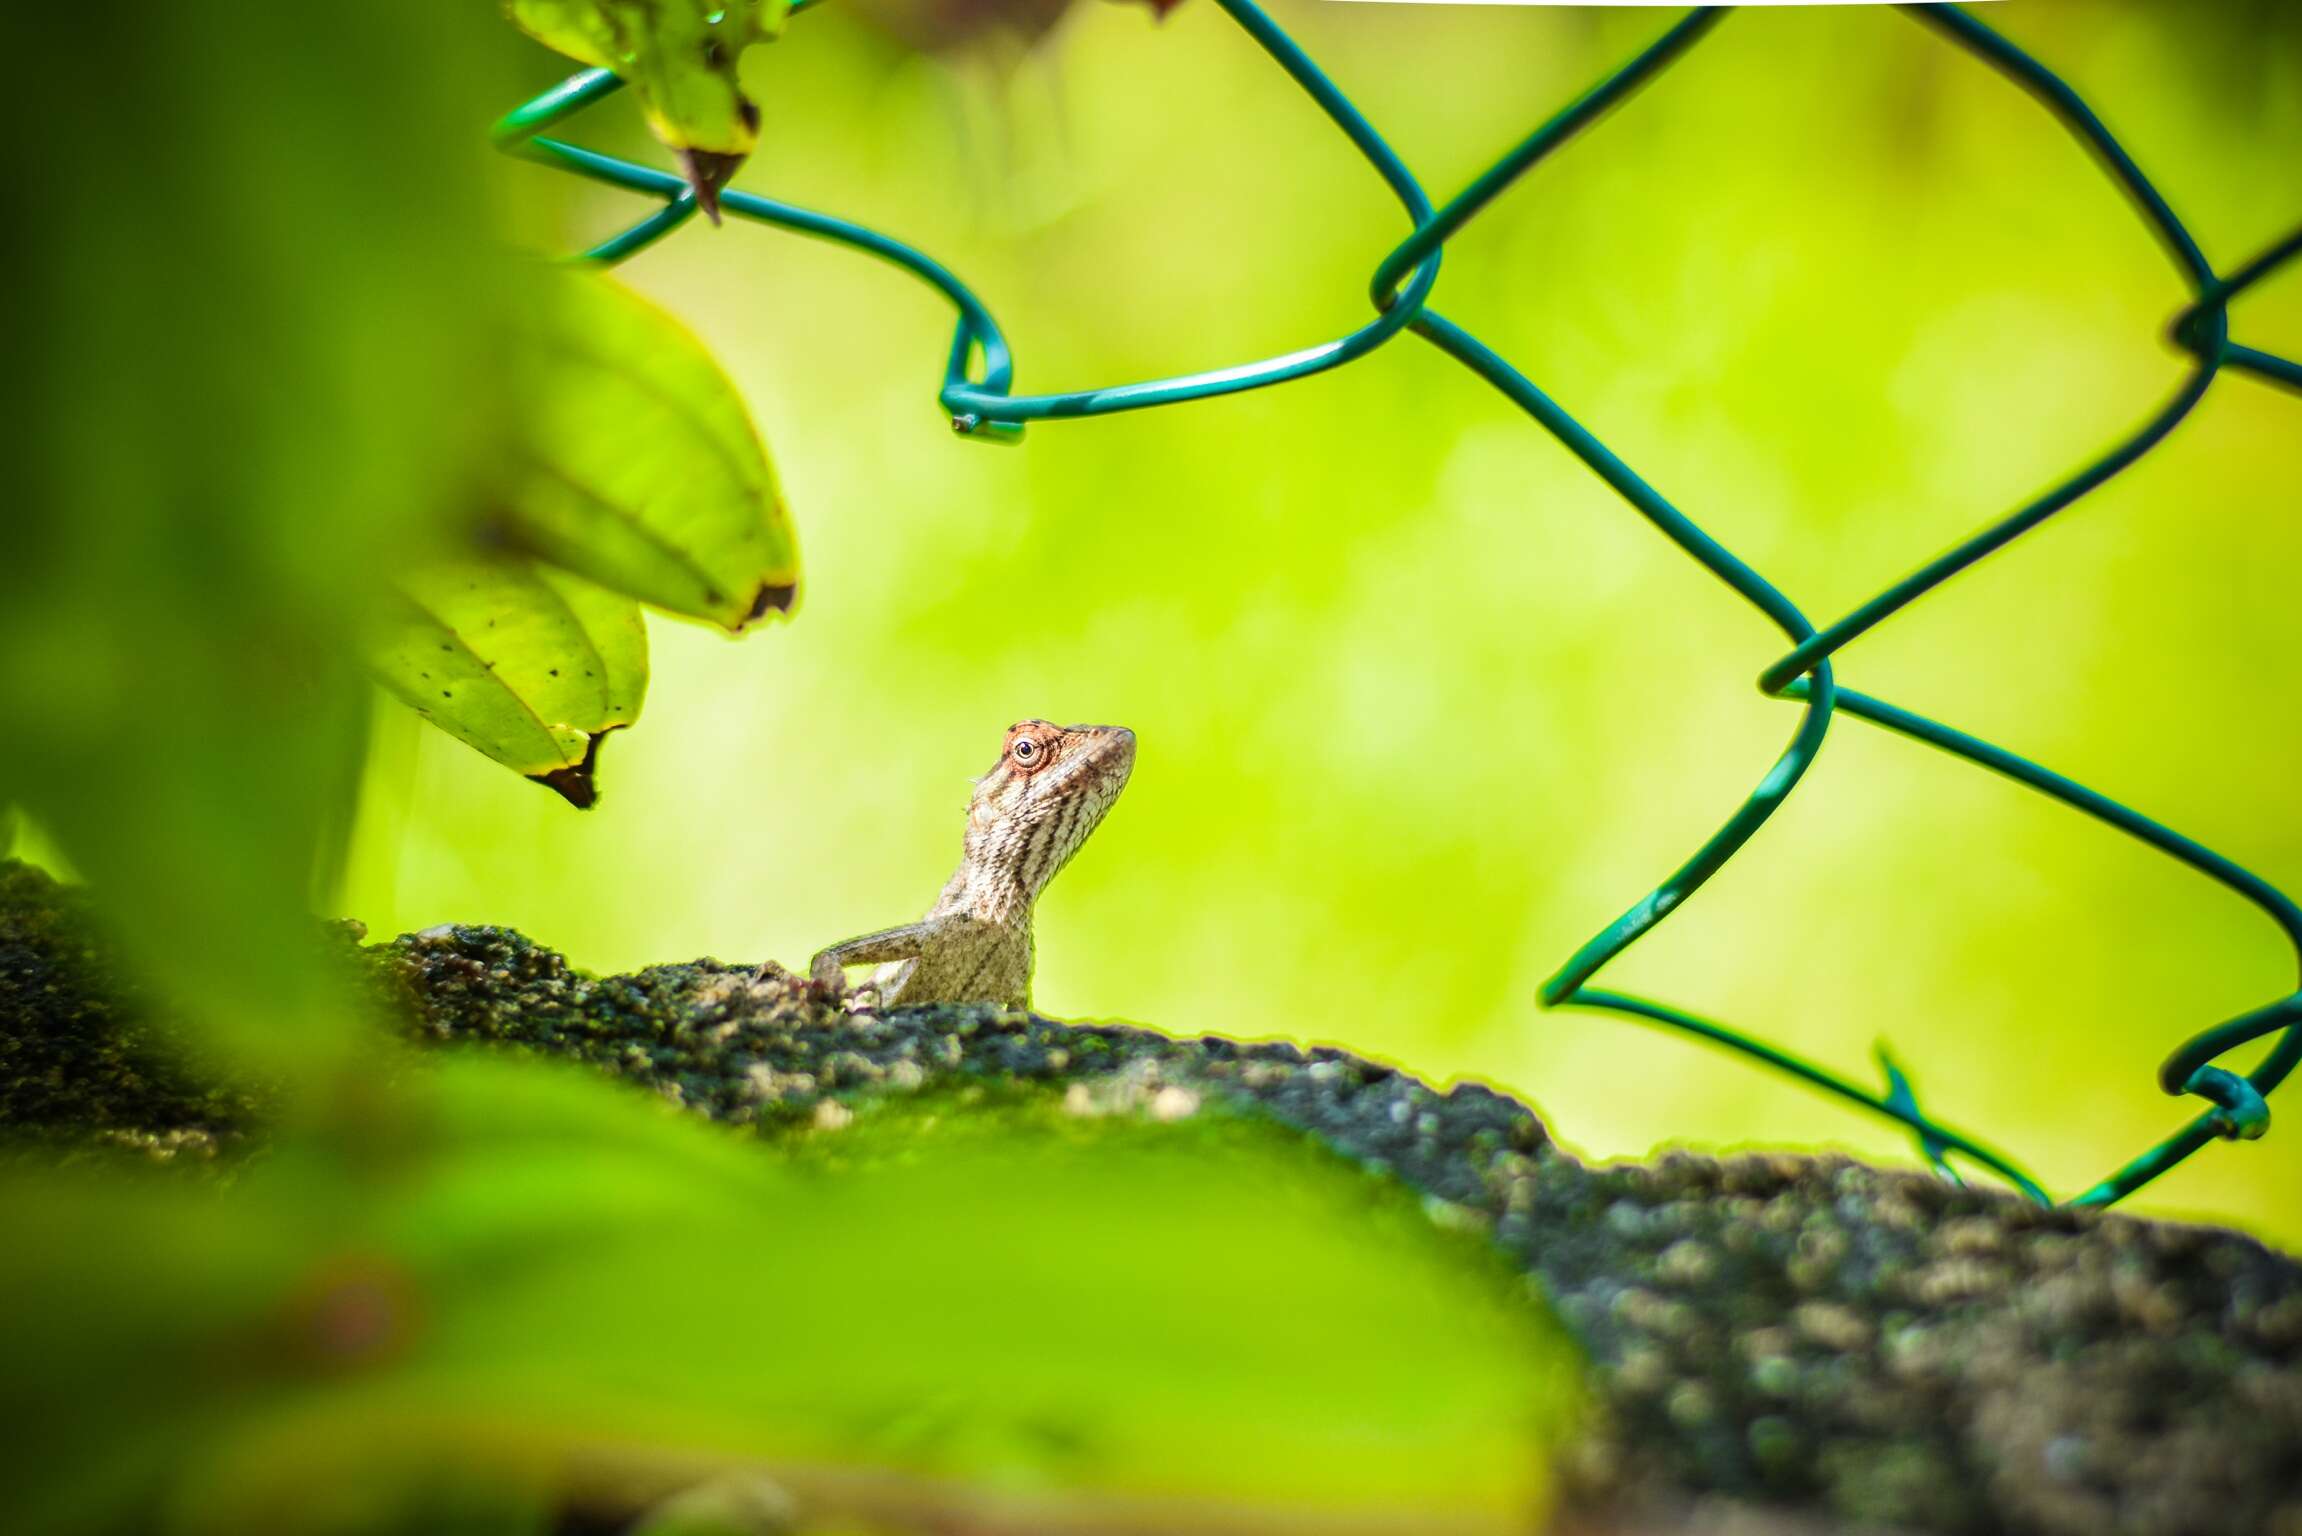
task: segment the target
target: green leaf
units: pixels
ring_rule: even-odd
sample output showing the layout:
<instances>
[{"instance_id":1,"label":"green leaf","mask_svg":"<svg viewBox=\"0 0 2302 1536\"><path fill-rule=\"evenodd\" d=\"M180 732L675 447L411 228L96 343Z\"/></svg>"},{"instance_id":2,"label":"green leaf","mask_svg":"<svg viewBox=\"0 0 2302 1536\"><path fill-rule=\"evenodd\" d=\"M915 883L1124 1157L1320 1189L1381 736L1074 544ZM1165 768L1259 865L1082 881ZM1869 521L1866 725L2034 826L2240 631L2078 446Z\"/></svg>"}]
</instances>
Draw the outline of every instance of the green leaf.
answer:
<instances>
[{"instance_id":1,"label":"green leaf","mask_svg":"<svg viewBox=\"0 0 2302 1536\"><path fill-rule=\"evenodd\" d=\"M618 73L631 84L652 132L667 146L682 152L699 150L738 161L759 142L759 114L740 89L738 64L746 47L780 34L788 11L787 0L509 0L508 15L529 35L573 59Z\"/></svg>"},{"instance_id":2,"label":"green leaf","mask_svg":"<svg viewBox=\"0 0 2302 1536\"><path fill-rule=\"evenodd\" d=\"M1128 1114L1073 1116L1050 1091L892 1103L781 1146L752 1142L590 1079L503 1057L455 1056L377 1099L389 1157L289 1140L222 1191L0 1181L0 1226L25 1240L0 1280L12 1393L81 1410L0 1451L15 1506L49 1516L159 1493L180 1532L303 1531L345 1507L391 1508L412 1477L476 1479L579 1505L597 1492L669 1494L719 1469L751 1469L783 1485L811 1520L864 1519L873 1529L1517 1532L1538 1526L1551 1454L1572 1427L1581 1357L1522 1279L1480 1238L1434 1226L1411 1193L1273 1125L1208 1109L1170 1123Z\"/></svg>"},{"instance_id":3,"label":"green leaf","mask_svg":"<svg viewBox=\"0 0 2302 1536\"><path fill-rule=\"evenodd\" d=\"M185 1044L286 1089L320 1094L357 1034L334 979L308 938L313 877L338 861L370 711L354 652L378 579L439 535L509 436L505 368L526 280L502 244L502 189L473 145L475 107L515 89L507 30L481 6L385 5L333 8L325 26L302 27L275 7L8 7L0 33L44 62L0 107L5 184L39 214L39 240L11 242L6 357L14 390L0 418L0 716L8 725L0 789L103 895L109 926L137 949L141 970L180 1004ZM347 176L342 146L390 121L392 152ZM71 153L58 155L40 124L70 122Z\"/></svg>"},{"instance_id":4,"label":"green leaf","mask_svg":"<svg viewBox=\"0 0 2302 1536\"><path fill-rule=\"evenodd\" d=\"M643 617L636 601L566 571L539 565L535 573L568 607L598 658L603 708L598 723L590 727L594 734L636 723L645 696L649 679L647 638Z\"/></svg>"},{"instance_id":5,"label":"green leaf","mask_svg":"<svg viewBox=\"0 0 2302 1536\"><path fill-rule=\"evenodd\" d=\"M515 537L544 559L658 608L739 632L764 615L790 612L798 591L797 549L771 463L738 393L703 345L672 317L600 274L559 273L528 362L533 419L506 515Z\"/></svg>"},{"instance_id":6,"label":"green leaf","mask_svg":"<svg viewBox=\"0 0 2302 1536\"><path fill-rule=\"evenodd\" d=\"M553 789L581 809L594 803L596 758L603 736L636 720L648 677L643 620L636 603L566 572L541 569L522 559L466 560L431 565L400 580L401 597L369 644L369 664L380 682L424 717L491 758Z\"/></svg>"},{"instance_id":7,"label":"green leaf","mask_svg":"<svg viewBox=\"0 0 2302 1536\"><path fill-rule=\"evenodd\" d=\"M772 467L739 396L700 342L667 315L597 274L551 274L521 362L528 419L493 532L517 554L433 564L399 582L403 597L369 647L371 665L386 688L459 739L584 807L594 802L597 751L604 734L636 720L648 677L640 601L737 631L769 612L789 612L797 592L796 552Z\"/></svg>"}]
</instances>

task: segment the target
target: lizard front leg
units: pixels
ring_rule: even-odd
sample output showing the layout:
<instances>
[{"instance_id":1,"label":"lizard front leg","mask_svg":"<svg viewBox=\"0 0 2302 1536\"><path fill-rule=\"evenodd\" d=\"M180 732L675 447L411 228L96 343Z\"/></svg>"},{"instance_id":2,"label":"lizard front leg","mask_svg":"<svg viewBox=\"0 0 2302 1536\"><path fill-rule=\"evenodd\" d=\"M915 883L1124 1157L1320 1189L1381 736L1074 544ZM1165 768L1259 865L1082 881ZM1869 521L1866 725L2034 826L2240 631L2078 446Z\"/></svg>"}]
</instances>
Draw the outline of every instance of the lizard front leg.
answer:
<instances>
[{"instance_id":1,"label":"lizard front leg","mask_svg":"<svg viewBox=\"0 0 2302 1536\"><path fill-rule=\"evenodd\" d=\"M817 984L835 991L843 985L845 968L855 965L884 963L918 958L935 934L935 926L927 921L909 924L860 936L829 947L817 953L810 962L810 976Z\"/></svg>"}]
</instances>

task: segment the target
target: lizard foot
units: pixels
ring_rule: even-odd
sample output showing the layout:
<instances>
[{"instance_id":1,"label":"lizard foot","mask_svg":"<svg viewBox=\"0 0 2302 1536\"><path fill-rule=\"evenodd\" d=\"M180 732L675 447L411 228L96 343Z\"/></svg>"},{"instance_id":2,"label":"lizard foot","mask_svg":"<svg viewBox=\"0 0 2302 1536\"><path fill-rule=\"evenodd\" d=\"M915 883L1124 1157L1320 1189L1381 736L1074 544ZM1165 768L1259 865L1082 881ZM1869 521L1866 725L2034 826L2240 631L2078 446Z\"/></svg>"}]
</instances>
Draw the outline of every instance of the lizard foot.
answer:
<instances>
[{"instance_id":1,"label":"lizard foot","mask_svg":"<svg viewBox=\"0 0 2302 1536\"><path fill-rule=\"evenodd\" d=\"M843 995L846 990L846 974L843 966L832 951L826 950L814 956L810 965L810 980L818 988L823 990L835 999Z\"/></svg>"}]
</instances>

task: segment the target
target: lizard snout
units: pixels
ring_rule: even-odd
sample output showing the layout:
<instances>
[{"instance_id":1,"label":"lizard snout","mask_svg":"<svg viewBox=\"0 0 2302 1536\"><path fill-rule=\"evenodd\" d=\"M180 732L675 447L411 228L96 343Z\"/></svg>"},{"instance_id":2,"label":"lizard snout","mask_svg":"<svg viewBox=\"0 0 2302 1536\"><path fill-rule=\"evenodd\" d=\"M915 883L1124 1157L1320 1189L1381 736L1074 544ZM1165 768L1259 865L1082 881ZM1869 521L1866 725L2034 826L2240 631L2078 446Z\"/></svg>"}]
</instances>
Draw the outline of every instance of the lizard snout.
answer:
<instances>
[{"instance_id":1,"label":"lizard snout","mask_svg":"<svg viewBox=\"0 0 2302 1536\"><path fill-rule=\"evenodd\" d=\"M1102 725L1078 725L1065 728L1065 735L1075 743L1070 753L1074 772L1113 780L1112 789L1114 795L1130 774L1135 754L1136 740L1134 733L1126 727Z\"/></svg>"}]
</instances>

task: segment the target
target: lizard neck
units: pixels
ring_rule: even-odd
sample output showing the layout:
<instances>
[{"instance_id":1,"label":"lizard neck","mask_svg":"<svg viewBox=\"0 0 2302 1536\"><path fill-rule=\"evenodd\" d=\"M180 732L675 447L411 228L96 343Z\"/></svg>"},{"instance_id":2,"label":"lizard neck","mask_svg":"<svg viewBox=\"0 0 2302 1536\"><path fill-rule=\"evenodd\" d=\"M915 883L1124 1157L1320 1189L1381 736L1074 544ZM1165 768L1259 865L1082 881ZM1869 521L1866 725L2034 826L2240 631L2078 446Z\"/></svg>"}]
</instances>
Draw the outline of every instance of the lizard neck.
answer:
<instances>
[{"instance_id":1,"label":"lizard neck","mask_svg":"<svg viewBox=\"0 0 2302 1536\"><path fill-rule=\"evenodd\" d=\"M1025 888L1010 871L969 861L963 862L948 881L930 916L964 914L983 922L1005 927L1028 927L1037 891Z\"/></svg>"},{"instance_id":2,"label":"lizard neck","mask_svg":"<svg viewBox=\"0 0 2302 1536\"><path fill-rule=\"evenodd\" d=\"M1034 842L1019 826L980 803L971 809L961 864L946 885L932 915L962 914L1002 927L1028 927L1036 898L1055 871L1048 861L1034 857Z\"/></svg>"}]
</instances>

